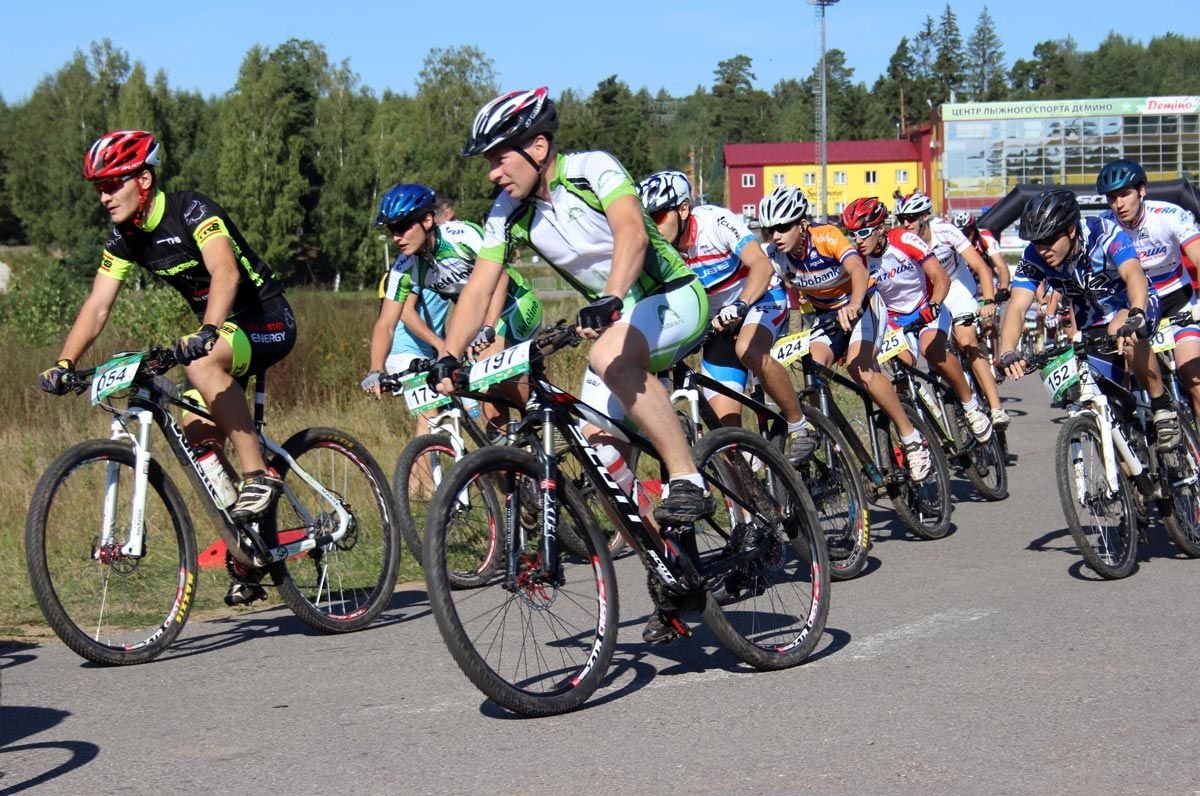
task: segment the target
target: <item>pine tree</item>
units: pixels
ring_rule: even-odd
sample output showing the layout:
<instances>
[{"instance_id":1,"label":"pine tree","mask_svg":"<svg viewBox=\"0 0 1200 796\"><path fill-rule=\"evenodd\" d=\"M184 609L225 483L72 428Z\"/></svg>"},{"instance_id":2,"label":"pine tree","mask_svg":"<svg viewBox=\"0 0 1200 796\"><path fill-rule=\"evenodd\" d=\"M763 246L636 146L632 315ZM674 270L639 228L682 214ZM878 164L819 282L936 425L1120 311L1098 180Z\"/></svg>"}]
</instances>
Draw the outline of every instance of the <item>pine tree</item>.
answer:
<instances>
[{"instance_id":1,"label":"pine tree","mask_svg":"<svg viewBox=\"0 0 1200 796\"><path fill-rule=\"evenodd\" d=\"M986 6L984 6L978 18L975 30L969 40L965 53L965 86L972 100L977 101L996 101L1005 99L1007 95L1007 87L1005 80L1004 54L1001 41L995 29L994 22Z\"/></svg>"},{"instance_id":2,"label":"pine tree","mask_svg":"<svg viewBox=\"0 0 1200 796\"><path fill-rule=\"evenodd\" d=\"M936 56L933 67L934 94L932 98L935 105L950 101L963 82L963 45L955 14L948 3L941 18L935 39Z\"/></svg>"}]
</instances>

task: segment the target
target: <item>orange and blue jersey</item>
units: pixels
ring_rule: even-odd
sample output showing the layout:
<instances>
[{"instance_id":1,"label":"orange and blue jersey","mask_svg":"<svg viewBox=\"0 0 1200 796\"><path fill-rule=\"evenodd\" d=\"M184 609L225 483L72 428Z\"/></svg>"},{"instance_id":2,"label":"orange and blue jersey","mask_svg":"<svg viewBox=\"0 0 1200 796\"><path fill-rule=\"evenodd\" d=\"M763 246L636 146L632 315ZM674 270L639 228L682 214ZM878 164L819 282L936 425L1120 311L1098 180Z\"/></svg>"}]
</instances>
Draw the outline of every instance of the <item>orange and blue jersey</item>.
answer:
<instances>
[{"instance_id":1,"label":"orange and blue jersey","mask_svg":"<svg viewBox=\"0 0 1200 796\"><path fill-rule=\"evenodd\" d=\"M797 288L818 314L836 310L849 303L851 295L851 279L845 265L848 258L859 256L857 250L836 226L825 224L819 224L808 227L808 244L802 253L782 253L773 243L767 247L767 254L790 285Z\"/></svg>"}]
</instances>

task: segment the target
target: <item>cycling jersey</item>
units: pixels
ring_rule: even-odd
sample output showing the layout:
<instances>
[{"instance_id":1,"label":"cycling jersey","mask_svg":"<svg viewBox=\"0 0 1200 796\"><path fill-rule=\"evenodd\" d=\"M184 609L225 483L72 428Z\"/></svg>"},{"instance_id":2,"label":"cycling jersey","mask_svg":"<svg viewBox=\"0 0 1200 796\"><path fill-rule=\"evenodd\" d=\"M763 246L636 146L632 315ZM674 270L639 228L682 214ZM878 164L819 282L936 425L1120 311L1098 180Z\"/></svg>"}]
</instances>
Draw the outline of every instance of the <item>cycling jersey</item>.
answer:
<instances>
[{"instance_id":1,"label":"cycling jersey","mask_svg":"<svg viewBox=\"0 0 1200 796\"><path fill-rule=\"evenodd\" d=\"M597 151L557 155L555 174L549 185L550 201L534 196L519 201L504 192L495 200L485 224L480 258L502 264L513 249L527 245L591 301L598 298L606 285L611 270L613 250L613 232L604 211L619 197L629 196L640 202L632 181L623 167L610 153ZM671 282L692 278L692 273L674 247L664 240L649 216L642 212L649 241L640 273L626 298L626 304L660 292Z\"/></svg>"},{"instance_id":2,"label":"cycling jersey","mask_svg":"<svg viewBox=\"0 0 1200 796\"><path fill-rule=\"evenodd\" d=\"M754 235L740 218L727 209L711 205L693 207L678 245L685 263L696 273L709 297L710 314L714 315L723 307L738 299L751 269L739 257L747 245L758 245ZM781 285L778 276L773 274L768 287L768 293Z\"/></svg>"},{"instance_id":3,"label":"cycling jersey","mask_svg":"<svg viewBox=\"0 0 1200 796\"><path fill-rule=\"evenodd\" d=\"M269 267L250 247L228 215L216 202L203 194L187 191L166 193L159 191L153 197L151 210L145 223L139 226L129 223L113 228L102 255L99 273L123 282L135 265L139 265L178 290L198 317L203 319L211 283L211 275L202 260L201 251L209 241L224 237L230 241L240 273L237 291L229 317L234 318L243 313L260 311L267 301L284 293L283 287Z\"/></svg>"},{"instance_id":4,"label":"cycling jersey","mask_svg":"<svg viewBox=\"0 0 1200 796\"><path fill-rule=\"evenodd\" d=\"M921 308L930 300L929 282L923 266L929 260L937 260L934 252L917 234L903 229L891 229L887 234L884 252L879 256L870 256L866 258L868 269L887 307L890 316L905 315Z\"/></svg>"},{"instance_id":5,"label":"cycling jersey","mask_svg":"<svg viewBox=\"0 0 1200 796\"><path fill-rule=\"evenodd\" d=\"M811 304L815 311L822 312L838 309L849 303L851 295L851 278L844 265L848 258L857 255L857 250L836 226L825 224L819 224L808 227L808 245L802 254L784 254L772 243L767 248L768 255L790 285L796 287Z\"/></svg>"},{"instance_id":6,"label":"cycling jersey","mask_svg":"<svg viewBox=\"0 0 1200 796\"><path fill-rule=\"evenodd\" d=\"M422 319L439 337L444 336L445 322L450 302L433 291L425 291L418 297L416 308ZM406 327L403 321L397 321L389 357L396 355L413 355L425 358L433 358L436 353L436 349L424 341L414 336ZM380 299L386 298L390 278L393 272L390 270L383 275L378 288L378 295ZM400 255L393 264L393 270L401 260L405 259L405 255Z\"/></svg>"},{"instance_id":7,"label":"cycling jersey","mask_svg":"<svg viewBox=\"0 0 1200 796\"><path fill-rule=\"evenodd\" d=\"M1178 291L1187 291L1190 295L1191 279L1183 266L1181 248L1191 242L1200 239L1200 231L1192 213L1174 204L1156 200L1144 200L1140 217L1131 227L1124 226L1111 209L1100 216L1119 226L1131 238L1140 262L1160 299L1165 302L1168 295Z\"/></svg>"},{"instance_id":8,"label":"cycling jersey","mask_svg":"<svg viewBox=\"0 0 1200 796\"><path fill-rule=\"evenodd\" d=\"M1043 281L1073 303L1076 324L1082 328L1108 323L1117 312L1129 306L1127 288L1118 270L1121 265L1137 257L1137 251L1129 237L1116 223L1102 217L1088 217L1079 223L1078 254L1057 269L1051 268L1038 254L1033 244L1027 246L1013 276L1012 287L1035 291ZM1150 285L1150 307L1157 308L1156 292ZM1147 315L1157 315L1148 306Z\"/></svg>"},{"instance_id":9,"label":"cycling jersey","mask_svg":"<svg viewBox=\"0 0 1200 796\"><path fill-rule=\"evenodd\" d=\"M985 260L990 263L990 258L996 255L1001 255L1001 251L999 243L995 236L990 230L984 229L978 229L977 239L971 239L972 244Z\"/></svg>"},{"instance_id":10,"label":"cycling jersey","mask_svg":"<svg viewBox=\"0 0 1200 796\"><path fill-rule=\"evenodd\" d=\"M383 287L384 297L403 305L411 293L417 292L419 300L430 294L455 302L470 278L483 238L482 229L471 222L451 221L433 227L434 242L432 252L398 257L388 274ZM526 280L512 267L504 266L509 279L505 303L496 326L497 334L511 341L522 341L530 338L541 324L541 306Z\"/></svg>"},{"instance_id":11,"label":"cycling jersey","mask_svg":"<svg viewBox=\"0 0 1200 796\"><path fill-rule=\"evenodd\" d=\"M931 238L929 245L940 263L951 279L962 283L973 298L977 293L978 287L974 274L961 255L972 248L972 244L957 227L939 219L931 219L929 223Z\"/></svg>"}]
</instances>

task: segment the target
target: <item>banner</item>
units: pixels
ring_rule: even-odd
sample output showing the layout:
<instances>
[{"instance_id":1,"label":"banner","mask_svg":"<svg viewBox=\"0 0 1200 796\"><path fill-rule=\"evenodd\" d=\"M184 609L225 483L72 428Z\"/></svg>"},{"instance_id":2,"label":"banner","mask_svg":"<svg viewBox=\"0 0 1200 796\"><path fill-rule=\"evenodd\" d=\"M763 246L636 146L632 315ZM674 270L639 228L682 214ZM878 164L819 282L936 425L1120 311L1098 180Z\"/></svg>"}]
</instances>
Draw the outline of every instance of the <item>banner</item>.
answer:
<instances>
[{"instance_id":1,"label":"banner","mask_svg":"<svg viewBox=\"0 0 1200 796\"><path fill-rule=\"evenodd\" d=\"M1006 119L1073 118L1099 116L1200 114L1200 96L1175 96L1171 97L1149 97L979 103L946 103L941 106L941 114L943 122L980 121Z\"/></svg>"}]
</instances>

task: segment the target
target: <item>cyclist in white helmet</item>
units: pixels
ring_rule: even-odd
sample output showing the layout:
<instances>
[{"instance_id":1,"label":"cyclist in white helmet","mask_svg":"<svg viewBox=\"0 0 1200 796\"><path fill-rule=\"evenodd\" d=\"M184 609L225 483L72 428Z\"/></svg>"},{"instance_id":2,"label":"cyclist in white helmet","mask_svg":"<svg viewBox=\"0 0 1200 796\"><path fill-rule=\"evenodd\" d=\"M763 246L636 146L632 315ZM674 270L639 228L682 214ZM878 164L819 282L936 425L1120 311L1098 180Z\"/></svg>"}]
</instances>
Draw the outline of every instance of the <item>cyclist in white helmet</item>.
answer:
<instances>
[{"instance_id":1,"label":"cyclist in white helmet","mask_svg":"<svg viewBox=\"0 0 1200 796\"><path fill-rule=\"evenodd\" d=\"M611 415L627 412L658 451L668 470L670 483L653 516L658 523L689 524L715 511L716 500L705 488L664 386L653 374L667 368L694 346L707 326L708 302L703 286L646 215L628 173L612 155L604 152L557 153L553 140L558 124L557 112L546 87L504 94L483 105L476 117L463 156L483 155L489 164L489 179L501 189L485 223L484 239L472 273L450 321L441 358L435 364L430 379L443 393L454 390L451 378L474 333L482 325L484 310L502 275L505 258L516 246L530 246L591 302L579 311L577 325L581 336L595 341L589 352L589 368L613 392L616 400L597 408ZM677 634L671 624L676 607L660 600L642 638L651 643L671 641ZM694 551L695 539L685 536L679 542ZM580 398L591 404L586 386Z\"/></svg>"},{"instance_id":2,"label":"cyclist in white helmet","mask_svg":"<svg viewBox=\"0 0 1200 796\"><path fill-rule=\"evenodd\" d=\"M968 314L978 314L985 324L991 324L995 316L995 287L990 268L964 235L953 225L932 217L932 202L923 192L915 191L902 199L895 211L898 223L920 237L933 251L942 267L951 278L951 285L943 302L953 318ZM954 324L953 334L959 348L966 356L975 379L990 407L990 421L995 428L1006 429L1011 419L1002 407L992 363L980 348L975 326Z\"/></svg>"},{"instance_id":3,"label":"cyclist in white helmet","mask_svg":"<svg viewBox=\"0 0 1200 796\"><path fill-rule=\"evenodd\" d=\"M728 209L712 205L692 206L691 185L683 172L672 170L654 173L637 184L638 195L660 232L681 254L703 284L708 295L710 323L718 332L703 346L702 369L705 374L739 392L745 392L748 370L754 373L770 397L777 403L789 426L785 452L790 461L804 461L815 451L817 437L803 415L799 400L786 370L771 355L770 348L787 319L787 296L774 267L746 224ZM741 406L736 400L708 390L706 396L725 425L741 425Z\"/></svg>"}]
</instances>

